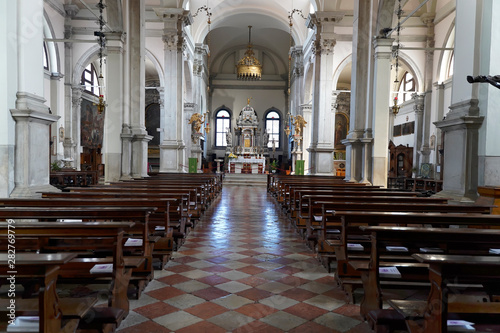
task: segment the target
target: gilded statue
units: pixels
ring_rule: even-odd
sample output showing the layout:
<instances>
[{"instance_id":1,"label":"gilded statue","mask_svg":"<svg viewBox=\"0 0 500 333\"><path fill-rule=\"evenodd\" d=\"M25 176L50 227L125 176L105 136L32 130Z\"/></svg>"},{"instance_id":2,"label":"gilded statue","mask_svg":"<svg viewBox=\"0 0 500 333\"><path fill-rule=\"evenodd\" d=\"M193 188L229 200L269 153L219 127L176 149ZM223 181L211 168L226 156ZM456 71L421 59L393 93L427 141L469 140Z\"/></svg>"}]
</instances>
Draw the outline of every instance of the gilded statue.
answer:
<instances>
[{"instance_id":1,"label":"gilded statue","mask_svg":"<svg viewBox=\"0 0 500 333\"><path fill-rule=\"evenodd\" d=\"M192 129L193 133L200 133L201 126L204 121L204 115L201 115L200 113L196 113L192 115L188 123L192 125Z\"/></svg>"},{"instance_id":2,"label":"gilded statue","mask_svg":"<svg viewBox=\"0 0 500 333\"><path fill-rule=\"evenodd\" d=\"M303 128L307 123L304 118L300 115L297 115L294 119L295 135L300 136L302 135Z\"/></svg>"}]
</instances>

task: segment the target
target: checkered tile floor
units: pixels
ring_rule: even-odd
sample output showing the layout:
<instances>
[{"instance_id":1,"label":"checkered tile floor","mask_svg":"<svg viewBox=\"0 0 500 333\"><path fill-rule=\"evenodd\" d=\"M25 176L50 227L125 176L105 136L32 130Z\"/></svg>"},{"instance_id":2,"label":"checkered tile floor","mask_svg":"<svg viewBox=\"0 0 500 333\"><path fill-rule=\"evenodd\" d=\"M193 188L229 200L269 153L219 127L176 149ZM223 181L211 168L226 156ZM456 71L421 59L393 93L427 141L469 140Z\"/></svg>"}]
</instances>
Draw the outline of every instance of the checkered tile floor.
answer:
<instances>
[{"instance_id":1,"label":"checkered tile floor","mask_svg":"<svg viewBox=\"0 0 500 333\"><path fill-rule=\"evenodd\" d=\"M207 332L213 333L222 332L342 332L357 333L372 332L359 316L359 306L346 304L343 292L334 284L333 277L318 262L276 207L272 198L268 196L264 187L247 187L225 186L221 195L212 205L188 237L185 243L163 270L155 272L155 280L150 283L139 300L131 300L131 312L118 328L120 333Z\"/></svg>"}]
</instances>

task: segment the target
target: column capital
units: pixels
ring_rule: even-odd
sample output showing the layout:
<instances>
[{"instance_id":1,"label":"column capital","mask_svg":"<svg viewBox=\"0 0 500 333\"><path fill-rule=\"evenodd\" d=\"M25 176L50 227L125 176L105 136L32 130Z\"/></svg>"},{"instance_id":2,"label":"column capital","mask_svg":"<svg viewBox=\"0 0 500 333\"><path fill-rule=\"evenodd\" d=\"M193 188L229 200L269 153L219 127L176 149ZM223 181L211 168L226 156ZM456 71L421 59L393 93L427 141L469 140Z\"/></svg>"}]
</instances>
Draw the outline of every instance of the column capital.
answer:
<instances>
[{"instance_id":1,"label":"column capital","mask_svg":"<svg viewBox=\"0 0 500 333\"><path fill-rule=\"evenodd\" d=\"M76 5L70 4L66 4L64 5L63 5L65 13L66 13L66 17L73 19L78 13L80 10L78 6Z\"/></svg>"},{"instance_id":2,"label":"column capital","mask_svg":"<svg viewBox=\"0 0 500 333\"><path fill-rule=\"evenodd\" d=\"M332 12L330 11L319 11L314 13L310 13L306 21L306 26L311 29L314 29L326 25L334 25L339 23L343 19L347 12L339 11Z\"/></svg>"},{"instance_id":3,"label":"column capital","mask_svg":"<svg viewBox=\"0 0 500 333\"><path fill-rule=\"evenodd\" d=\"M434 26L435 14L427 13L425 13L420 16L421 21L429 27L432 26Z\"/></svg>"},{"instance_id":4,"label":"column capital","mask_svg":"<svg viewBox=\"0 0 500 333\"><path fill-rule=\"evenodd\" d=\"M414 103L413 110L418 114L422 114L424 110L424 102L425 94L412 93L411 98L415 101Z\"/></svg>"},{"instance_id":5,"label":"column capital","mask_svg":"<svg viewBox=\"0 0 500 333\"><path fill-rule=\"evenodd\" d=\"M382 59L388 59L391 57L392 53L392 46L394 39L390 38L380 37L375 37L373 40L373 45L375 49L375 58Z\"/></svg>"}]
</instances>

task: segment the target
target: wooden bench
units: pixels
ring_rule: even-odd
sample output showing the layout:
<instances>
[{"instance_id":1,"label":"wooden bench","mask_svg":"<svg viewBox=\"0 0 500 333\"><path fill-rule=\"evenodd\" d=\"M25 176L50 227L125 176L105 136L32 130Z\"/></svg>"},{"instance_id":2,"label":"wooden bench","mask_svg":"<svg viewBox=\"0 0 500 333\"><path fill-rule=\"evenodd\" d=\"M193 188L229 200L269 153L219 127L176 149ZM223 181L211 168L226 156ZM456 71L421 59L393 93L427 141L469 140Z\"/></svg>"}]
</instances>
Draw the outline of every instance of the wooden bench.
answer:
<instances>
[{"instance_id":1,"label":"wooden bench","mask_svg":"<svg viewBox=\"0 0 500 333\"><path fill-rule=\"evenodd\" d=\"M154 273L152 263L152 254L154 243L159 237L154 238L150 237L149 224L149 215L157 209L156 207L124 207L75 206L71 207L16 207L0 208L0 220L15 219L15 220L38 219L45 221L56 221L62 219L78 219L98 221L133 221L137 224L127 232L129 236L136 236L142 238L142 245L135 251L136 255L145 259L144 263L141 268L134 269L133 275L131 280L135 287L135 291L138 298L148 282L153 279Z\"/></svg>"},{"instance_id":2,"label":"wooden bench","mask_svg":"<svg viewBox=\"0 0 500 333\"><path fill-rule=\"evenodd\" d=\"M391 281L390 286L394 287L398 283L409 288L417 282L429 282L427 268L428 264L416 262L410 255L423 252L423 249L437 249L444 254L467 255L488 255L490 248L500 248L500 231L495 229L461 228L431 228L409 227L371 226L369 227L359 227L364 231L370 233L371 243L370 249L371 253L369 262L352 260L348 263L355 269L361 272L364 291L364 298L361 304L360 313L366 317L370 311L382 309L383 293L383 280ZM379 270L383 266L390 266L397 267L400 271L402 278L381 277ZM403 253L399 253L399 257L392 251L395 256L389 260L382 257L388 253L387 246L403 246L408 250ZM486 288L491 297L494 294L498 295L500 290L495 286L491 285ZM476 226L481 226L480 217L494 217L489 215L476 215ZM458 283L472 283L471 281L461 280L454 280ZM483 226L492 226L487 221L483 221ZM481 283L485 284L489 281L485 280ZM485 220L493 221L491 218ZM469 244L465 248L464 244Z\"/></svg>"},{"instance_id":3,"label":"wooden bench","mask_svg":"<svg viewBox=\"0 0 500 333\"><path fill-rule=\"evenodd\" d=\"M114 207L118 206L125 207L142 207L146 206L157 207L156 211L151 213L149 217L149 221L151 233L162 237L155 244L153 251L153 258L158 260L162 268L171 256L173 249L174 235L170 220L170 205L176 207L178 198L158 198L154 197L146 198L73 198L64 197L62 198L30 198L0 199L0 207L54 207L95 206ZM180 227L176 224L176 228Z\"/></svg>"},{"instance_id":4,"label":"wooden bench","mask_svg":"<svg viewBox=\"0 0 500 333\"><path fill-rule=\"evenodd\" d=\"M186 204L188 200L188 193L173 193L163 194L144 192L131 192L122 190L118 190L114 192L93 192L89 191L83 192L42 192L42 198L70 198L75 199L79 198L86 199L101 199L105 200L112 199L122 199L126 200L133 199L154 200L159 199L174 199L177 201L170 201L170 207L168 216L169 220L169 224L176 232L172 233L178 248L182 243L188 230L190 221L190 216L187 211Z\"/></svg>"},{"instance_id":5,"label":"wooden bench","mask_svg":"<svg viewBox=\"0 0 500 333\"><path fill-rule=\"evenodd\" d=\"M484 214L440 213L398 212L374 212L352 211L335 211L336 216L340 219L340 224L335 224L334 228L340 228L340 237L339 237L328 242L327 225L322 231L322 236L328 245L335 254L335 259L337 263L335 278L337 282L345 291L351 302L353 300L352 295L355 288L362 286L360 278L360 272L353 269L351 264L352 260L358 261L362 260L366 262L370 252L370 241L369 237L370 233L359 227L362 226L374 226L385 225L394 226L423 225L435 227L449 227L450 225L473 226L485 227L483 225L499 225L500 221L500 216ZM361 251L349 251L349 244L361 244L365 249ZM391 253L390 257L397 254Z\"/></svg>"},{"instance_id":6,"label":"wooden bench","mask_svg":"<svg viewBox=\"0 0 500 333\"><path fill-rule=\"evenodd\" d=\"M406 321L423 321L427 302L418 300L389 300L391 306L398 306L399 313L393 310L382 309L382 300L385 288L393 288L397 285L412 289L419 282L430 286L432 295L432 288L437 287L441 290L446 290L443 283L453 283L454 297L449 299L452 312L471 312L467 308L475 307L477 302L483 303L489 302L480 309L475 312L489 312L493 309L497 312L500 308L499 303L489 303L497 299L500 291L495 283L498 279L498 268L494 279L480 279L483 275L481 270L474 271L474 266L466 267L456 276L447 276L448 281L440 281L440 285L434 285L432 277L436 272L434 268L428 273L428 264L423 261L407 260L408 255L413 254L411 260L417 256L427 256L419 253L423 247L438 247L442 253L449 253L461 256L466 255L488 255L489 248L500 246L500 231L496 230L480 229L421 228L395 227L362 227L372 232L372 255L369 263L354 260L351 265L362 272L365 297L361 305L361 312L369 321L377 331L388 331L387 327L401 327ZM395 257L391 263L383 258L387 244L397 244L405 244L408 249L405 260L398 262ZM401 274L401 278L394 278L382 277L378 269L384 266L390 265L397 268ZM469 290L466 296L459 292L467 287L477 289L482 283L485 288L480 288L481 292L476 296ZM442 306L431 300L430 305L436 308ZM476 280L466 278L471 274L475 276ZM464 249L464 242L473 245ZM438 253L430 256L435 257L442 255ZM432 279L429 284L429 273ZM496 256L495 261L500 262ZM391 283L382 284L387 281Z\"/></svg>"},{"instance_id":7,"label":"wooden bench","mask_svg":"<svg viewBox=\"0 0 500 333\"><path fill-rule=\"evenodd\" d=\"M22 222L18 220L15 222L16 238L16 256L40 253L56 253L64 251L75 256L58 270L58 283L98 283L107 285L106 292L108 296L108 309L94 309L92 316L97 322L92 323L87 319L85 325L100 326L103 322L113 327L118 326L121 321L129 312L129 304L127 294L132 269L141 267L146 259L135 256L126 258L123 254L124 232L134 226L134 222ZM33 292L34 282L29 274L24 276L18 276L18 283L25 285L24 297L29 297ZM0 226L5 227L0 233L2 246L7 248L8 239L7 222L0 222ZM91 273L91 269L94 265L112 264L112 269L108 272Z\"/></svg>"},{"instance_id":8,"label":"wooden bench","mask_svg":"<svg viewBox=\"0 0 500 333\"><path fill-rule=\"evenodd\" d=\"M59 268L77 255L69 253L43 254L24 254L20 253L15 255L15 259L13 262L9 257L8 253L4 252L0 254L0 282L3 284L11 285L12 281L10 277L15 276L14 280L27 276L36 281L40 286L37 300L40 332L62 332L66 331L65 325L76 327L79 321L86 313L91 308L87 307L77 313L75 318L63 326L62 319L66 308L61 308L56 292L56 284ZM12 320L22 314L22 300L19 305L16 298L9 298L7 302L2 302L2 309L8 313L2 313L2 317L7 321ZM11 300L15 300L13 313L4 306L11 306ZM4 327L0 327L0 329L6 329L6 321ZM13 264L13 269L8 267ZM15 273L12 273L14 268Z\"/></svg>"}]
</instances>

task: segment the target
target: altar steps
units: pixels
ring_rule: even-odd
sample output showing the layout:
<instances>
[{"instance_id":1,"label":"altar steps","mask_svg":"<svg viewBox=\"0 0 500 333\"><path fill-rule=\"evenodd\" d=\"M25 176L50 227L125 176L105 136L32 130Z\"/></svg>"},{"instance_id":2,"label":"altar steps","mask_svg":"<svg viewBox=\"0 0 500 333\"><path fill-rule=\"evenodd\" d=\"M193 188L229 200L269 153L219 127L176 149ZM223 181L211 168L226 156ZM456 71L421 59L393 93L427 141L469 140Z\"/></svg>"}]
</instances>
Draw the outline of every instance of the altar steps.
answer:
<instances>
[{"instance_id":1,"label":"altar steps","mask_svg":"<svg viewBox=\"0 0 500 333\"><path fill-rule=\"evenodd\" d=\"M267 186L267 175L263 174L246 174L226 173L224 177L223 186L229 185L230 186Z\"/></svg>"}]
</instances>

